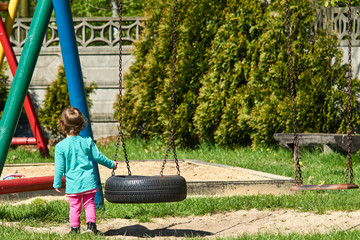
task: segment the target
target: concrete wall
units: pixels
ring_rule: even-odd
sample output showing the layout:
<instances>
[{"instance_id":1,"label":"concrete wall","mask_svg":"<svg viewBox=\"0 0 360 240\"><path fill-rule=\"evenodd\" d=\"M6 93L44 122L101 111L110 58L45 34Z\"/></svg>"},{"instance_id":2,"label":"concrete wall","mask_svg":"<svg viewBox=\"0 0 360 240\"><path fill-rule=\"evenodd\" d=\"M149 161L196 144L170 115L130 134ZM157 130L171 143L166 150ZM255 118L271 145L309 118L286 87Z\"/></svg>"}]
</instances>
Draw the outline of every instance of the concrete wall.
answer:
<instances>
[{"instance_id":1,"label":"concrete wall","mask_svg":"<svg viewBox=\"0 0 360 240\"><path fill-rule=\"evenodd\" d=\"M75 18L74 23L84 82L88 84L95 83L97 86L96 92L90 95L93 105L90 110L92 128L95 139L118 134L117 125L118 120L113 118L113 105L119 92L119 55L118 38L116 30L119 27L118 18ZM43 46L39 55L29 89L34 104L37 111L43 104L47 87L56 79L59 66L63 65L60 45L55 24L55 19L50 19L49 32L51 32L44 40ZM142 24L139 18L124 18L125 23L122 27L127 33L122 35L124 40L128 42L122 47L122 73L125 74L134 60L134 58L131 54L132 47L129 43L134 42L139 35ZM14 26L13 33L10 40L13 45L14 51L19 61L24 41L21 33L27 32L32 19L18 19ZM27 122L26 116L24 113L20 119L19 125L15 136L32 136L31 129ZM9 69L5 72L9 77L11 83L13 78ZM83 33L88 31L88 35Z\"/></svg>"},{"instance_id":2,"label":"concrete wall","mask_svg":"<svg viewBox=\"0 0 360 240\"><path fill-rule=\"evenodd\" d=\"M96 83L97 87L96 92L90 95L93 105L90 110L92 127L95 140L96 139L117 134L117 119L113 119L113 105L116 100L116 96L119 92L119 55L111 54L100 55L87 53L85 54L79 51L84 80L86 84ZM36 109L42 106L46 93L46 89L56 78L59 66L62 66L62 59L60 51L58 54L41 54L38 59L29 90ZM123 61L122 68L124 73L126 72L131 64L134 60L133 56L127 54L122 56ZM17 134L22 136L24 130L25 135L31 135L30 128L27 129L26 117L22 115L20 124L22 125ZM8 70L7 75L11 77L11 73Z\"/></svg>"}]
</instances>

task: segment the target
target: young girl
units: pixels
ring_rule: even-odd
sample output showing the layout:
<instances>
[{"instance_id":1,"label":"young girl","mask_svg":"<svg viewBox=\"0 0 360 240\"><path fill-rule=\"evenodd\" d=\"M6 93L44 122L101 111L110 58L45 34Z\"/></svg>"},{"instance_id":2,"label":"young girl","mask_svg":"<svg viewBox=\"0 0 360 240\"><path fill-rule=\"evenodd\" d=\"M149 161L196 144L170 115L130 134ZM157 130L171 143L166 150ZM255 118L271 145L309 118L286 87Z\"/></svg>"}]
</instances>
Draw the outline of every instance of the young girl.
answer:
<instances>
[{"instance_id":1,"label":"young girl","mask_svg":"<svg viewBox=\"0 0 360 240\"><path fill-rule=\"evenodd\" d=\"M55 170L53 188L60 193L62 175L65 175L65 180L66 188L65 192L68 197L70 207L69 216L71 230L70 233L80 233L80 217L82 200L86 217L87 231L97 234L96 221L96 215L94 198L97 191L97 186L95 174L93 166L94 161L111 169L117 169L117 162L110 160L100 153L93 140L89 137L85 137L79 136L79 132L86 126L86 121L80 111L76 107L71 107L64 110L61 117L60 124L62 130L66 133L67 137L56 145L55 150Z\"/></svg>"}]
</instances>

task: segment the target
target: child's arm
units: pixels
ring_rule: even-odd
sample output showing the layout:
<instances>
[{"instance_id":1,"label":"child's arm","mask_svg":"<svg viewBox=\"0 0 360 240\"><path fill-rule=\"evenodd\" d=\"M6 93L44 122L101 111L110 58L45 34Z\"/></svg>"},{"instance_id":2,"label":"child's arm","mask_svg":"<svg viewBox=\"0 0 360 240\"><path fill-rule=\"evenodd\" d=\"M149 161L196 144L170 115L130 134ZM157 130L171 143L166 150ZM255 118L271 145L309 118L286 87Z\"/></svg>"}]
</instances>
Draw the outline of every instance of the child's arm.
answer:
<instances>
[{"instance_id":1,"label":"child's arm","mask_svg":"<svg viewBox=\"0 0 360 240\"><path fill-rule=\"evenodd\" d=\"M55 147L55 164L54 179L53 186L57 192L61 192L60 187L61 189L61 182L65 169L65 159L61 151L58 147Z\"/></svg>"},{"instance_id":2,"label":"child's arm","mask_svg":"<svg viewBox=\"0 0 360 240\"><path fill-rule=\"evenodd\" d=\"M109 159L100 152L97 147L93 141L91 141L91 151L94 161L102 165L115 170L117 167L117 162L113 161Z\"/></svg>"}]
</instances>

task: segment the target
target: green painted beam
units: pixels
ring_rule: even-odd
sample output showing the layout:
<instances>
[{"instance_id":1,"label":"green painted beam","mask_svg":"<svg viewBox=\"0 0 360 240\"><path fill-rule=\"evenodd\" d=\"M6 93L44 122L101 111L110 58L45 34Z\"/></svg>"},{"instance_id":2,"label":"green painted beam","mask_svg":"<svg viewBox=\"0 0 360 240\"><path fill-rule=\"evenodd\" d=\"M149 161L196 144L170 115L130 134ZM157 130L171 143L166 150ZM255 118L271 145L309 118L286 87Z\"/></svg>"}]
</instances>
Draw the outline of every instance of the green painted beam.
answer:
<instances>
[{"instance_id":1,"label":"green painted beam","mask_svg":"<svg viewBox=\"0 0 360 240\"><path fill-rule=\"evenodd\" d=\"M0 122L0 175L1 175L12 139L15 132L18 121L19 120L22 108L31 80L42 44L47 28L53 8L52 1L50 0L39 0L36 7L35 11L20 59L6 103Z\"/></svg>"}]
</instances>

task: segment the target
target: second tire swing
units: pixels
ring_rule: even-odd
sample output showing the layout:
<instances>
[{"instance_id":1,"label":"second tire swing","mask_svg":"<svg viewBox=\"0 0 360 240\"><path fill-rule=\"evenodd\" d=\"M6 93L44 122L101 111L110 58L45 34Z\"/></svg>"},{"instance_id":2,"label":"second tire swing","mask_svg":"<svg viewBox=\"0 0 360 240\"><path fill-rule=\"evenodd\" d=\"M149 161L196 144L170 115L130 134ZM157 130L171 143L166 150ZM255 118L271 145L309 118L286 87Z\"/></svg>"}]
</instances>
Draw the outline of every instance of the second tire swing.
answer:
<instances>
[{"instance_id":1,"label":"second tire swing","mask_svg":"<svg viewBox=\"0 0 360 240\"><path fill-rule=\"evenodd\" d=\"M180 169L175 149L173 123L174 119L174 104L175 82L176 44L176 33L177 11L177 0L174 0L174 6L173 10L174 16L173 39L172 79L171 110L170 133L170 138L159 176L132 176L129 163L127 156L125 143L122 130L122 0L119 4L119 131L115 153L115 160L116 162L120 141L122 142L123 149L128 171L128 175L115 175L114 169L112 172L112 176L105 181L105 199L112 203L149 203L172 202L181 201L185 199L187 194L187 188L186 181L180 174ZM177 170L177 175L164 176L163 173L170 149L172 149Z\"/></svg>"}]
</instances>

